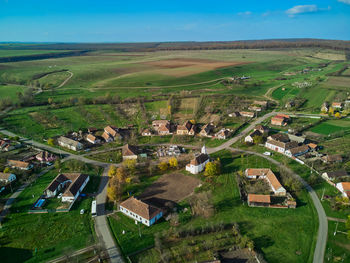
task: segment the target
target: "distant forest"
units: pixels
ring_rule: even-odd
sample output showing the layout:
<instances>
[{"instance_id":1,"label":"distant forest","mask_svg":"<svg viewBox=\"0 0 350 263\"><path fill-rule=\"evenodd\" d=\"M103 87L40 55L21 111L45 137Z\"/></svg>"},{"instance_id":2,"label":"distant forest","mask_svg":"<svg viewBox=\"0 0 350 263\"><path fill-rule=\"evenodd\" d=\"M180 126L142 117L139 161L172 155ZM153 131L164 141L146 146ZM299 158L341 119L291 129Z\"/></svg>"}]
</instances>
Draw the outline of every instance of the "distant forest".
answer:
<instances>
[{"instance_id":1,"label":"distant forest","mask_svg":"<svg viewBox=\"0 0 350 263\"><path fill-rule=\"evenodd\" d=\"M21 50L25 49L36 50L82 50L86 51L103 50L113 50L123 52L141 52L150 51L173 50L202 50L225 49L268 49L291 48L326 48L330 49L350 51L350 41L314 39L275 39L273 40L260 40L238 41L197 42L166 42L132 43L0 43L0 49L5 50Z\"/></svg>"}]
</instances>

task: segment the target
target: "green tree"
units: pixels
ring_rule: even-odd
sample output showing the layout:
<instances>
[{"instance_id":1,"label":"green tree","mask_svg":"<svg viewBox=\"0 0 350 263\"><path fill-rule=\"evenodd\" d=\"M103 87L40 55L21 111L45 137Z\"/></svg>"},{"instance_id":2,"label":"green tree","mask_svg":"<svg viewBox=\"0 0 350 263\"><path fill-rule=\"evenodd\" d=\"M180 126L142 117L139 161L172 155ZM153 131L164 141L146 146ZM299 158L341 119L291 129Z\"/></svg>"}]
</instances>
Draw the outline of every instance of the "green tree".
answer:
<instances>
[{"instance_id":1,"label":"green tree","mask_svg":"<svg viewBox=\"0 0 350 263\"><path fill-rule=\"evenodd\" d=\"M62 169L61 168L61 160L60 159L56 159L55 164L54 162L54 167L58 170Z\"/></svg>"},{"instance_id":2,"label":"green tree","mask_svg":"<svg viewBox=\"0 0 350 263\"><path fill-rule=\"evenodd\" d=\"M253 138L254 145L255 144L262 144L263 142L263 137L258 135L255 135Z\"/></svg>"},{"instance_id":3,"label":"green tree","mask_svg":"<svg viewBox=\"0 0 350 263\"><path fill-rule=\"evenodd\" d=\"M9 173L10 172L10 168L8 167L6 167L3 172L5 173Z\"/></svg>"},{"instance_id":4,"label":"green tree","mask_svg":"<svg viewBox=\"0 0 350 263\"><path fill-rule=\"evenodd\" d=\"M123 167L125 167L130 173L131 174L133 175L135 173L136 169L136 165L137 161L134 159L128 159L124 161L123 162Z\"/></svg>"},{"instance_id":5,"label":"green tree","mask_svg":"<svg viewBox=\"0 0 350 263\"><path fill-rule=\"evenodd\" d=\"M208 177L211 177L216 176L220 174L220 161L218 158L218 160L211 162L207 163L205 169L204 175Z\"/></svg>"},{"instance_id":6,"label":"green tree","mask_svg":"<svg viewBox=\"0 0 350 263\"><path fill-rule=\"evenodd\" d=\"M111 165L108 171L108 176L110 177L114 177L116 175L117 171L117 170L116 166L112 165Z\"/></svg>"}]
</instances>

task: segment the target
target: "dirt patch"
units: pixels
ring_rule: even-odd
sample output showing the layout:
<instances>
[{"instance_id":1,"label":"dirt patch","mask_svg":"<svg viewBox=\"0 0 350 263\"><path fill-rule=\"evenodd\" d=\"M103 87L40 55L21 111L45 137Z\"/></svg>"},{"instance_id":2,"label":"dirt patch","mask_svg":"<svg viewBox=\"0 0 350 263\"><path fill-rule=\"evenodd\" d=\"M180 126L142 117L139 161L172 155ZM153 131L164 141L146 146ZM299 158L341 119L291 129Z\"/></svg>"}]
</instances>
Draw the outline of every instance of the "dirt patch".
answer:
<instances>
[{"instance_id":1,"label":"dirt patch","mask_svg":"<svg viewBox=\"0 0 350 263\"><path fill-rule=\"evenodd\" d=\"M179 173L173 173L171 174L166 174L161 177L156 181L141 194L139 198L147 202L149 202L160 207L165 207L167 202L174 202L176 203L182 200L192 194L194 190L201 182L200 180L191 176L187 176Z\"/></svg>"},{"instance_id":2,"label":"dirt patch","mask_svg":"<svg viewBox=\"0 0 350 263\"><path fill-rule=\"evenodd\" d=\"M167 75L178 77L190 75L207 71L226 67L239 65L248 63L246 62L225 62L212 60L202 59L190 59L180 58L176 59L171 59L145 62L142 64L158 68L157 73Z\"/></svg>"}]
</instances>

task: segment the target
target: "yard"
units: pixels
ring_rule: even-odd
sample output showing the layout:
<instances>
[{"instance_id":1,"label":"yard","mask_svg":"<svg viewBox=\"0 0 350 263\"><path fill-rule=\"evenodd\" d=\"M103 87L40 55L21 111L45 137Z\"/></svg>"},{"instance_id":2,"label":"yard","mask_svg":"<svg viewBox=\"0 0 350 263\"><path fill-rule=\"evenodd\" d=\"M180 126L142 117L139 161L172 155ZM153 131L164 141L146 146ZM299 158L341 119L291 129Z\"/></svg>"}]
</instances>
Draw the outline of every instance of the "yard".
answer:
<instances>
[{"instance_id":1,"label":"yard","mask_svg":"<svg viewBox=\"0 0 350 263\"><path fill-rule=\"evenodd\" d=\"M212 201L215 208L215 214L209 218L196 217L187 212L186 213L180 212L180 223L179 227L184 227L193 228L202 226L209 223L229 223L238 222L241 233L247 236L254 241L255 249L265 257L268 262L280 262L280 258L284 258L285 262L312 262L312 252L315 245L315 240L317 229L317 216L307 193L305 190L296 193L297 201L298 202L297 209L284 209L252 208L242 203L233 173L246 167L246 165L257 167L266 167L274 169L274 166L262 158L233 156L230 152L224 151L211 156L215 158L219 156L223 165L223 174L219 176L211 183L203 183L202 191L212 190ZM169 227L169 222L162 221L148 228L141 225L141 232L148 236L139 237L139 230L132 220L118 214L119 219L109 217L109 221L118 242L121 246L123 251L127 255L150 246L154 244L154 234L161 232L165 234ZM144 260L149 257L149 262L156 262L154 259L160 256L153 250L148 250L141 254ZM185 201L181 203L181 207L188 207L188 203ZM128 237L119 234L124 230L128 233ZM138 254L137 258L141 258Z\"/></svg>"},{"instance_id":2,"label":"yard","mask_svg":"<svg viewBox=\"0 0 350 263\"><path fill-rule=\"evenodd\" d=\"M350 130L350 121L347 119L341 119L339 120L329 120L321 123L315 126L310 129L313 132L318 133L324 135L328 135L333 133L342 131L346 131Z\"/></svg>"},{"instance_id":3,"label":"yard","mask_svg":"<svg viewBox=\"0 0 350 263\"><path fill-rule=\"evenodd\" d=\"M93 223L89 212L91 205L91 198L86 197L75 203L70 212L64 213L28 214L27 212L33 203L43 192L43 191L57 174L58 170L53 170L40 177L22 192L12 207L11 212L3 223L0 233L2 262L43 262L51 258L63 255L92 244L95 242L95 235L93 227ZM72 171L73 167L79 168L79 172L85 172L91 175L90 181L84 190L85 193L94 193L97 189L99 182L100 169L89 165L85 165L75 161L68 161L62 165L62 171ZM80 209L84 209L88 212L80 216Z\"/></svg>"}]
</instances>

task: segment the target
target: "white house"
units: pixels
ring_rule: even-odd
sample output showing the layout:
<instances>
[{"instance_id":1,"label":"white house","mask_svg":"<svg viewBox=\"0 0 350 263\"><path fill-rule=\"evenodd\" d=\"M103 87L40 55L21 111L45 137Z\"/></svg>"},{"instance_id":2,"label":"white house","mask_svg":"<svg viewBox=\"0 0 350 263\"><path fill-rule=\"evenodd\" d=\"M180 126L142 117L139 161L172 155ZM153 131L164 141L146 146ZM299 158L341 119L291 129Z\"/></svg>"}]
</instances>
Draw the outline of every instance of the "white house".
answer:
<instances>
[{"instance_id":1,"label":"white house","mask_svg":"<svg viewBox=\"0 0 350 263\"><path fill-rule=\"evenodd\" d=\"M150 205L140 200L139 200L132 196L126 200L122 202L119 206L119 210L124 214L141 223L147 226L150 226L160 219L163 215L163 214L162 210L152 205Z\"/></svg>"},{"instance_id":2,"label":"white house","mask_svg":"<svg viewBox=\"0 0 350 263\"><path fill-rule=\"evenodd\" d=\"M193 174L197 174L203 171L204 170L206 165L209 161L209 155L207 154L205 146L203 146L201 152L202 153L198 155L193 159L192 159L190 163L186 165L186 171L188 171Z\"/></svg>"},{"instance_id":3,"label":"white house","mask_svg":"<svg viewBox=\"0 0 350 263\"><path fill-rule=\"evenodd\" d=\"M247 136L245 138L245 142L248 143L254 143L254 137L257 136L261 136L263 135L259 130L255 130Z\"/></svg>"},{"instance_id":4,"label":"white house","mask_svg":"<svg viewBox=\"0 0 350 263\"><path fill-rule=\"evenodd\" d=\"M83 145L79 142L69 138L62 136L60 137L59 137L57 141L60 146L65 147L71 150L76 151L81 150L83 149Z\"/></svg>"},{"instance_id":5,"label":"white house","mask_svg":"<svg viewBox=\"0 0 350 263\"><path fill-rule=\"evenodd\" d=\"M342 193L342 196L350 198L350 182L341 182L336 184L336 188Z\"/></svg>"},{"instance_id":6,"label":"white house","mask_svg":"<svg viewBox=\"0 0 350 263\"><path fill-rule=\"evenodd\" d=\"M16 180L16 175L11 173L0 173L0 182L2 182L7 183L12 182Z\"/></svg>"},{"instance_id":7,"label":"white house","mask_svg":"<svg viewBox=\"0 0 350 263\"><path fill-rule=\"evenodd\" d=\"M289 157L295 157L300 156L305 154L309 151L309 147L306 145L303 145L289 149L285 151L285 155L287 155Z\"/></svg>"},{"instance_id":8,"label":"white house","mask_svg":"<svg viewBox=\"0 0 350 263\"><path fill-rule=\"evenodd\" d=\"M49 185L44 192L47 198L51 198L56 196L59 192L63 190L62 202L67 202L74 203L89 181L89 176L84 174L76 173L69 173L65 174L61 174L57 175L53 181Z\"/></svg>"}]
</instances>

